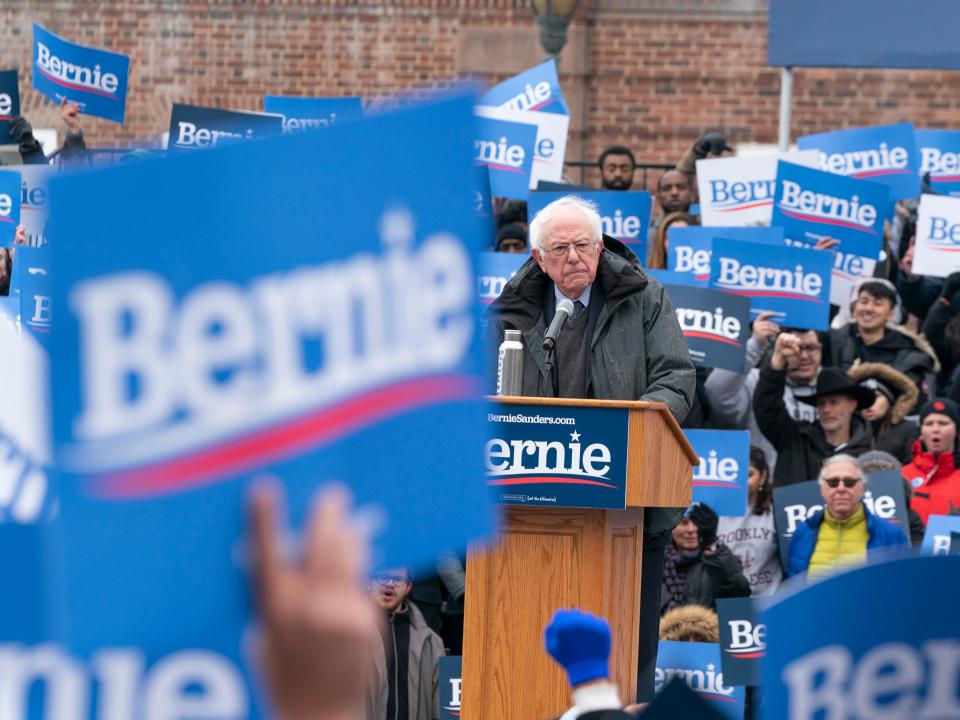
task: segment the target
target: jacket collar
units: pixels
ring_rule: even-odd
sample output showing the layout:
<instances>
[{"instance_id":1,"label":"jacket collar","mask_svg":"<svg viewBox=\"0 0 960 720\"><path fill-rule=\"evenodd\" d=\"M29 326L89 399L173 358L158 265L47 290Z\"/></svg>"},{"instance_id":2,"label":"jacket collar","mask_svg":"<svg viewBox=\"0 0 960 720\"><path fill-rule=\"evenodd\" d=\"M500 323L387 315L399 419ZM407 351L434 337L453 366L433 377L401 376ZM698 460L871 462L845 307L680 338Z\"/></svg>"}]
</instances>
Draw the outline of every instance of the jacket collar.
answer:
<instances>
[{"instance_id":1,"label":"jacket collar","mask_svg":"<svg viewBox=\"0 0 960 720\"><path fill-rule=\"evenodd\" d=\"M933 452L927 451L924 447L921 439L917 439L912 447L913 455L912 464L931 480L949 476L957 469L955 453L943 452L935 456Z\"/></svg>"}]
</instances>

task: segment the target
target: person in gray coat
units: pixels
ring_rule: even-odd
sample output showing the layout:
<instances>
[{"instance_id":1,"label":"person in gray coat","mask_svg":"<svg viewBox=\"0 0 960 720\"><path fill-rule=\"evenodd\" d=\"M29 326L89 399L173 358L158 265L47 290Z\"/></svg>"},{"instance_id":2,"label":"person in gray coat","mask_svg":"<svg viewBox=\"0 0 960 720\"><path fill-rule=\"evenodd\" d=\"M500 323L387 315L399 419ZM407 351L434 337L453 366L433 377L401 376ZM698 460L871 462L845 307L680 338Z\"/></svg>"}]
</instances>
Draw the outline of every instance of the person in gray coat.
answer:
<instances>
[{"instance_id":1,"label":"person in gray coat","mask_svg":"<svg viewBox=\"0 0 960 720\"><path fill-rule=\"evenodd\" d=\"M673 307L661 284L643 273L637 258L625 245L602 234L600 218L594 205L575 196L566 196L544 207L530 223L531 257L514 275L490 309L487 337L494 369L497 350L507 328L522 332L524 351L521 396L663 401L679 423L690 410L695 387L695 371ZM664 550L671 530L682 518L683 508L645 510L642 570L638 700L644 701L652 698L657 642L657 621ZM573 301L575 310L556 341L556 365L549 371L542 342L559 303L565 299Z\"/></svg>"}]
</instances>

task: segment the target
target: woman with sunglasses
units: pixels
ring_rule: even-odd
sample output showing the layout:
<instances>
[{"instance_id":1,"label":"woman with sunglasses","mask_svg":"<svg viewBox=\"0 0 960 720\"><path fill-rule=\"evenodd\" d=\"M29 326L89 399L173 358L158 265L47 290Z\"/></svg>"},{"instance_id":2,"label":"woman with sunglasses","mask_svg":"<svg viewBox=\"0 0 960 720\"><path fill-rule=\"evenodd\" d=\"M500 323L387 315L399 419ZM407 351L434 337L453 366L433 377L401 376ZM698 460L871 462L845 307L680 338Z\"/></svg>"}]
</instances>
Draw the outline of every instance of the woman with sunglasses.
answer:
<instances>
[{"instance_id":1,"label":"woman with sunglasses","mask_svg":"<svg viewBox=\"0 0 960 720\"><path fill-rule=\"evenodd\" d=\"M840 454L825 459L819 475L819 485L825 508L815 513L804 522L799 524L792 537L787 562L787 576L805 573L811 579L825 576L844 568L865 562L868 552L885 547L907 546L907 540L902 530L890 523L877 517L866 508L862 501L867 480L856 459L852 455Z\"/></svg>"}]
</instances>

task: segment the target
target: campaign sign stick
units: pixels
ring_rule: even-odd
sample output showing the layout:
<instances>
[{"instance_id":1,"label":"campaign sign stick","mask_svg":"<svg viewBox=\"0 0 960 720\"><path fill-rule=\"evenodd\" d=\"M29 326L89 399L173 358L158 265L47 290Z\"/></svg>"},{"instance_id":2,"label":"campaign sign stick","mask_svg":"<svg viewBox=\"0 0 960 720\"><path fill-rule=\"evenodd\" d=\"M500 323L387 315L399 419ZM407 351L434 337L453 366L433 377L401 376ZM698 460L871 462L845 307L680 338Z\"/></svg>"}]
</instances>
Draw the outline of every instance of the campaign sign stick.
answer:
<instances>
[{"instance_id":1,"label":"campaign sign stick","mask_svg":"<svg viewBox=\"0 0 960 720\"><path fill-rule=\"evenodd\" d=\"M848 720L875 720L879 718L949 718L957 715L957 652L956 598L960 592L960 558L953 556L893 558L838 574L794 592L778 595L762 614L768 636L768 650L762 666L764 700L762 717L766 720L811 720L815 718L844 718Z\"/></svg>"},{"instance_id":2,"label":"campaign sign stick","mask_svg":"<svg viewBox=\"0 0 960 720\"><path fill-rule=\"evenodd\" d=\"M873 258L867 258L838 251L834 251L834 263L831 274L830 295L831 305L848 306L856 300L854 291L864 279L872 278L877 261Z\"/></svg>"},{"instance_id":3,"label":"campaign sign stick","mask_svg":"<svg viewBox=\"0 0 960 720\"><path fill-rule=\"evenodd\" d=\"M557 407L508 403L500 403L489 407L485 437L490 437L484 449L488 483L500 503L516 505L540 505L566 507L624 508L626 503L627 439L627 410L577 407Z\"/></svg>"},{"instance_id":4,"label":"campaign sign stick","mask_svg":"<svg viewBox=\"0 0 960 720\"><path fill-rule=\"evenodd\" d=\"M775 189L776 166L779 159L811 167L816 167L817 159L815 152L795 152L757 156L729 157L701 159L696 162L697 178L700 202L700 214L704 226L717 227L770 225L773 200Z\"/></svg>"},{"instance_id":5,"label":"campaign sign stick","mask_svg":"<svg viewBox=\"0 0 960 720\"><path fill-rule=\"evenodd\" d=\"M716 643L684 642L660 640L659 644L655 672L655 692L659 692L676 677L684 680L688 686L713 707L730 720L739 720L743 717L745 692L743 687L735 687L725 680L721 667L720 646Z\"/></svg>"},{"instance_id":6,"label":"campaign sign stick","mask_svg":"<svg viewBox=\"0 0 960 720\"><path fill-rule=\"evenodd\" d=\"M0 170L0 247L9 248L13 246L16 230L21 221L21 176L19 172L10 170Z\"/></svg>"},{"instance_id":7,"label":"campaign sign stick","mask_svg":"<svg viewBox=\"0 0 960 720\"><path fill-rule=\"evenodd\" d=\"M823 510L823 500L817 480L773 488L774 517L778 536L781 565L786 569L790 543L796 527L819 511ZM870 474L863 501L867 509L879 518L900 527L909 541L909 524L902 477L899 471L886 471Z\"/></svg>"},{"instance_id":8,"label":"campaign sign stick","mask_svg":"<svg viewBox=\"0 0 960 720\"><path fill-rule=\"evenodd\" d=\"M642 264L646 263L646 243L653 198L647 191L607 191L593 190L575 192L577 196L595 204L601 217L601 228L603 233L629 245ZM528 194L528 219L532 220L538 212L551 202L571 194L574 191L558 192L536 192Z\"/></svg>"},{"instance_id":9,"label":"campaign sign stick","mask_svg":"<svg viewBox=\"0 0 960 720\"><path fill-rule=\"evenodd\" d=\"M440 720L454 720L460 717L462 688L462 656L444 656L439 659L439 692Z\"/></svg>"},{"instance_id":10,"label":"campaign sign stick","mask_svg":"<svg viewBox=\"0 0 960 720\"><path fill-rule=\"evenodd\" d=\"M0 71L0 145L14 142L9 133L10 123L12 119L20 114L19 87L17 70Z\"/></svg>"},{"instance_id":11,"label":"campaign sign stick","mask_svg":"<svg viewBox=\"0 0 960 720\"><path fill-rule=\"evenodd\" d=\"M56 468L60 471L72 650L86 658L102 647L133 648L144 658L143 674L160 671L163 662L201 653L199 693L217 692L239 717L258 717L242 658L249 613L244 504L252 480L269 476L284 485L293 527L301 527L317 488L331 481L346 482L375 522L374 566L422 568L435 562L437 548L461 548L490 529L491 507L481 462L464 461L463 449L476 446L484 431L483 368L475 288L475 250L481 241L472 198L472 99L460 96L422 107L302 134L61 177L51 185L52 229L73 239L54 248L53 402ZM409 151L425 137L431 137L430 162L413 162ZM103 197L123 198L106 212L90 212ZM179 237L176 254L157 251ZM379 166L377 182L370 185L368 169ZM322 156L327 163L305 163L302 158Z\"/></svg>"},{"instance_id":12,"label":"campaign sign stick","mask_svg":"<svg viewBox=\"0 0 960 720\"><path fill-rule=\"evenodd\" d=\"M487 304L491 303L497 299L510 279L525 262L530 259L530 255L515 253L507 253L485 252L480 255L478 266L479 270L478 281L478 295L481 302Z\"/></svg>"},{"instance_id":13,"label":"campaign sign stick","mask_svg":"<svg viewBox=\"0 0 960 720\"><path fill-rule=\"evenodd\" d=\"M475 124L476 134L473 144L476 166L488 168L492 196L521 199L526 199L534 156L533 150L537 132L536 128L527 124L490 119L478 117Z\"/></svg>"},{"instance_id":14,"label":"campaign sign stick","mask_svg":"<svg viewBox=\"0 0 960 720\"><path fill-rule=\"evenodd\" d=\"M776 312L776 321L782 325L812 329L826 329L828 325L830 279L834 259L831 253L788 246L777 247L717 237L712 244L710 287L751 299L751 313L754 317L765 311Z\"/></svg>"},{"instance_id":15,"label":"campaign sign stick","mask_svg":"<svg viewBox=\"0 0 960 720\"><path fill-rule=\"evenodd\" d=\"M537 128L536 139L534 147L534 158L529 180L529 189L536 189L540 180L547 181L560 182L563 178L564 160L570 120L570 116L552 113L526 111L476 105L475 112L479 117L510 122L532 125Z\"/></svg>"},{"instance_id":16,"label":"campaign sign stick","mask_svg":"<svg viewBox=\"0 0 960 720\"><path fill-rule=\"evenodd\" d=\"M542 63L508 79L490 89L477 100L478 105L499 107L507 110L535 111L566 115L570 114L561 90L557 73L556 63L552 58Z\"/></svg>"},{"instance_id":17,"label":"campaign sign stick","mask_svg":"<svg viewBox=\"0 0 960 720\"><path fill-rule=\"evenodd\" d=\"M33 29L33 48L32 81L34 88L59 106L63 97L78 104L82 113L103 118L122 124L124 120L129 68L129 57L110 51L74 44L49 32L34 22Z\"/></svg>"},{"instance_id":18,"label":"campaign sign stick","mask_svg":"<svg viewBox=\"0 0 960 720\"><path fill-rule=\"evenodd\" d=\"M912 123L894 125L853 128L799 137L796 144L802 149L813 149L819 151L819 165L822 170L861 179L869 179L886 185L891 189L890 200L915 197L920 194L919 159Z\"/></svg>"},{"instance_id":19,"label":"campaign sign stick","mask_svg":"<svg viewBox=\"0 0 960 720\"><path fill-rule=\"evenodd\" d=\"M772 224L783 227L785 236L788 240L814 246L821 238L828 237L839 241L838 249L849 254L871 258L877 258L882 245L884 222L889 202L889 188L883 184L860 180L780 161L777 166L776 193L774 200Z\"/></svg>"},{"instance_id":20,"label":"campaign sign stick","mask_svg":"<svg viewBox=\"0 0 960 720\"><path fill-rule=\"evenodd\" d=\"M740 373L744 371L745 345L750 332L750 300L710 289L686 286L673 286L666 288L685 339L693 362L700 367L719 367Z\"/></svg>"},{"instance_id":21,"label":"campaign sign stick","mask_svg":"<svg viewBox=\"0 0 960 720\"><path fill-rule=\"evenodd\" d=\"M744 515L747 505L747 482L749 471L749 453L750 443L749 432L737 430L685 430L684 432L700 459L700 464L693 472L693 503L706 503L719 515Z\"/></svg>"},{"instance_id":22,"label":"campaign sign stick","mask_svg":"<svg viewBox=\"0 0 960 720\"><path fill-rule=\"evenodd\" d=\"M20 318L21 326L30 330L45 348L49 348L52 319L52 307L49 270L50 265L49 246L37 247L23 246L16 250L13 274L16 279L16 287L20 300Z\"/></svg>"},{"instance_id":23,"label":"campaign sign stick","mask_svg":"<svg viewBox=\"0 0 960 720\"><path fill-rule=\"evenodd\" d=\"M939 555L946 554L956 554L951 541L952 535L960 531L960 516L930 515L928 519L921 547L921 551L925 554Z\"/></svg>"},{"instance_id":24,"label":"campaign sign stick","mask_svg":"<svg viewBox=\"0 0 960 720\"><path fill-rule=\"evenodd\" d=\"M913 271L916 274L945 277L960 269L960 199L945 196L923 195L919 203Z\"/></svg>"},{"instance_id":25,"label":"campaign sign stick","mask_svg":"<svg viewBox=\"0 0 960 720\"><path fill-rule=\"evenodd\" d=\"M271 95L264 95L264 109L266 113L283 115L283 133L295 133L315 129L328 127L336 123L354 120L363 117L362 101L360 97L315 98L309 97L290 97Z\"/></svg>"},{"instance_id":26,"label":"campaign sign stick","mask_svg":"<svg viewBox=\"0 0 960 720\"><path fill-rule=\"evenodd\" d=\"M280 135L283 131L283 115L242 111L226 110L175 103L172 108L169 128L168 151L194 150L211 148L239 142Z\"/></svg>"},{"instance_id":27,"label":"campaign sign stick","mask_svg":"<svg viewBox=\"0 0 960 720\"><path fill-rule=\"evenodd\" d=\"M716 606L718 617L722 666L725 682L730 685L756 686L760 684L760 665L766 650L766 628L760 620L753 598L730 598L716 600Z\"/></svg>"},{"instance_id":28,"label":"campaign sign stick","mask_svg":"<svg viewBox=\"0 0 960 720\"><path fill-rule=\"evenodd\" d=\"M667 253L669 270L691 274L698 284L706 285L710 276L710 264L713 240L720 237L783 247L785 243L782 227L712 227L689 226L669 228Z\"/></svg>"},{"instance_id":29,"label":"campaign sign stick","mask_svg":"<svg viewBox=\"0 0 960 720\"><path fill-rule=\"evenodd\" d=\"M929 182L934 192L955 197L960 196L960 130L915 129L915 137L920 159L920 175L923 176L929 173Z\"/></svg>"}]
</instances>

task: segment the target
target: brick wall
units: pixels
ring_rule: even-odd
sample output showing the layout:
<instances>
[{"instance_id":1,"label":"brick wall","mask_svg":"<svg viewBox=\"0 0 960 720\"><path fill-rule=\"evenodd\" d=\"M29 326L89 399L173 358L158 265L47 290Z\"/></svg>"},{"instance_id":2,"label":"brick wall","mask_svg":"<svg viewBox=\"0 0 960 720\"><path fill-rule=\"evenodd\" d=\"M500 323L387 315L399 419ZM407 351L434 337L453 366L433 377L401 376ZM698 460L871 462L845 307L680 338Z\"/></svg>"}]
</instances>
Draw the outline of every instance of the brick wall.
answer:
<instances>
[{"instance_id":1,"label":"brick wall","mask_svg":"<svg viewBox=\"0 0 960 720\"><path fill-rule=\"evenodd\" d=\"M263 93L380 96L405 88L438 86L465 74L493 83L540 60L535 27L527 0L213 0L209 2L125 0L102 4L76 0L0 2L0 68L19 67L24 112L36 126L57 126L57 110L28 86L33 20L70 39L130 54L132 65L126 124L122 126L91 118L85 124L92 143L114 146L157 140L168 124L171 103L180 101L243 109L260 109ZM776 139L780 71L766 67L765 11L762 0L584 0L573 24L560 75L574 114L568 160L594 159L605 145L623 141L649 162L672 161L705 128L723 128L734 141L773 143ZM838 127L909 120L925 127L960 126L960 73L902 71L797 70L794 85L794 135ZM587 171L584 181L596 182L596 172Z\"/></svg>"}]
</instances>

